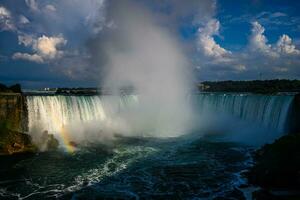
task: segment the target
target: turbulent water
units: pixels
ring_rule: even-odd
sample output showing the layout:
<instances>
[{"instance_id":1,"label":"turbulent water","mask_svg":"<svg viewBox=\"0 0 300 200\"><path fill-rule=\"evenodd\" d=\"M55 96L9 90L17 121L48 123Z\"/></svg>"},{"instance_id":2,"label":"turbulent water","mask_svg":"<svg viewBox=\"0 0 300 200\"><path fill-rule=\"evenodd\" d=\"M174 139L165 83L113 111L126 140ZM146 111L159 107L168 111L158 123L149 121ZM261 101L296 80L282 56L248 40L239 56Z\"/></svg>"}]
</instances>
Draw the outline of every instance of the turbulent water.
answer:
<instances>
[{"instance_id":1,"label":"turbulent water","mask_svg":"<svg viewBox=\"0 0 300 200\"><path fill-rule=\"evenodd\" d=\"M218 197L231 197L239 199L242 193L236 188L244 182L238 173L246 168L248 159L246 147L237 144L222 142L216 142L203 139L186 137L173 139L127 138L121 137L108 144L95 144L84 147L72 154L67 154L59 151L39 154L22 158L1 158L2 167L0 173L0 197L7 199L99 199L107 198L124 199L149 199L153 198L172 199L176 198L187 199L199 198L210 199Z\"/></svg>"},{"instance_id":2,"label":"turbulent water","mask_svg":"<svg viewBox=\"0 0 300 200\"><path fill-rule=\"evenodd\" d=\"M228 141L220 135L210 135L204 136L201 129L175 138L166 138L131 136L117 136L112 140L99 140L82 142L74 153L68 153L64 151L46 152L33 155L10 157L1 157L0 184L0 199L102 199L106 198L125 199L216 199L220 198L235 199L242 199L242 193L238 186L244 183L240 173L248 167L250 161L249 152L252 147L241 143ZM90 121L107 122L116 114L132 109L139 104L138 96L134 95L120 97L104 96L27 96L29 119L29 132L33 135L38 127L41 131L46 130L50 133L59 134L61 127L71 124L81 124L77 128ZM200 94L187 99L193 101L197 113L206 117L208 112L217 115L225 114L249 123L256 123L263 127L273 129L283 134L287 124L291 103L294 96L273 96L242 94Z\"/></svg>"}]
</instances>

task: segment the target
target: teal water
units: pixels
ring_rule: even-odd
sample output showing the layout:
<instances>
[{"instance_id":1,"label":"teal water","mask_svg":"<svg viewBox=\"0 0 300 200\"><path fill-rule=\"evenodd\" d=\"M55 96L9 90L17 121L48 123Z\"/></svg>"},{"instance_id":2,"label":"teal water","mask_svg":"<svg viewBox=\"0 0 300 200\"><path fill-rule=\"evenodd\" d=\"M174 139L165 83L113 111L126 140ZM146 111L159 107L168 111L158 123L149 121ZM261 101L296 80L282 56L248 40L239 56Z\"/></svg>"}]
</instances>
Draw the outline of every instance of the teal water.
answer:
<instances>
[{"instance_id":1,"label":"teal water","mask_svg":"<svg viewBox=\"0 0 300 200\"><path fill-rule=\"evenodd\" d=\"M125 117L139 107L139 98L136 94L114 98L110 96L27 96L29 119L29 132L34 137L37 132L48 131L56 136L60 136L61 127L67 127L75 141L79 141L80 145L74 153L66 153L64 149L64 140L58 137L61 143L61 149L53 152L47 152L31 155L0 157L0 199L243 199L239 186L246 182L240 174L251 165L250 152L253 144L263 144L270 142L284 134L288 124L290 107L293 99L293 95L267 95L206 93L198 95L192 95L187 98L193 105L198 118L194 122L193 134L186 133L178 137L143 137L143 133L135 137L125 136L107 137L99 137L106 133L113 135L125 127L121 126L111 130L112 125L118 125L117 117ZM132 118L131 122L140 119Z\"/></svg>"},{"instance_id":2,"label":"teal water","mask_svg":"<svg viewBox=\"0 0 300 200\"><path fill-rule=\"evenodd\" d=\"M211 199L221 197L239 199L241 194L237 189L239 185L243 183L239 173L247 168L249 159L249 148L240 144L221 141L212 138L202 138L191 136L187 136L179 138L167 139L119 137L112 141L105 144L98 143L80 147L75 153L69 154L61 151L44 153L19 157L0 157L1 166L0 177L0 198L5 199L123 199Z\"/></svg>"}]
</instances>

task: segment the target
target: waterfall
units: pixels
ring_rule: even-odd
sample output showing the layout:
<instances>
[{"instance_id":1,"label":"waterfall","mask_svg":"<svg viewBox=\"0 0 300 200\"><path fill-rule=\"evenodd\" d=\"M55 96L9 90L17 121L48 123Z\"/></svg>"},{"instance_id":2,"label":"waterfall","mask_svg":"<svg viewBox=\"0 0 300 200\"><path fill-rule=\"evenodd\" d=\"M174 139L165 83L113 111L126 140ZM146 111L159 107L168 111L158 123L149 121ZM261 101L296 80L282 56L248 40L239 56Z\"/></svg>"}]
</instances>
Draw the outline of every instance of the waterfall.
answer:
<instances>
[{"instance_id":1,"label":"waterfall","mask_svg":"<svg viewBox=\"0 0 300 200\"><path fill-rule=\"evenodd\" d=\"M145 127L152 125L149 120L144 121L139 120L139 115L136 117L134 111L137 105L142 105L137 95L112 96L108 95L98 96L66 96L62 95L44 96L27 96L29 132L36 130L39 132L47 130L49 133L60 134L66 126L70 132L79 134L89 132L94 129L101 130L110 131L114 133L122 133L125 129L130 135L133 130L138 134L147 129ZM257 137L265 137L269 140L268 134L272 134L272 138L277 138L284 133L286 133L289 114L290 109L294 96L290 95L271 95L216 93L203 93L190 96L196 103L195 111L209 120L213 118L206 117L206 113L214 113L216 118L220 115L232 116L236 119L240 119L250 124L255 124L270 131L266 135ZM88 131L78 130L89 123L93 125ZM229 125L234 125L236 121L231 121ZM246 124L245 129L252 129ZM198 119L199 122L206 123ZM213 126L218 126L218 124L213 124ZM151 126L148 130L152 131ZM178 124L172 124L174 127ZM249 131L255 132L254 129ZM97 128L93 127L97 124ZM143 130L139 126L144 128Z\"/></svg>"},{"instance_id":2,"label":"waterfall","mask_svg":"<svg viewBox=\"0 0 300 200\"><path fill-rule=\"evenodd\" d=\"M58 133L61 129L61 127L70 125L77 124L94 121L98 121L99 122L107 120L109 117L115 113L120 112L124 109L130 108L137 101L137 97L133 95L124 96L120 97L114 96L72 96L55 95L51 96L27 96L28 117L29 121L29 131L31 131L37 127L39 127L42 131L46 130L51 133Z\"/></svg>"},{"instance_id":3,"label":"waterfall","mask_svg":"<svg viewBox=\"0 0 300 200\"><path fill-rule=\"evenodd\" d=\"M268 95L246 94L236 94L230 93L226 94L222 93L202 93L196 96L196 103L201 113L209 112L222 113L226 113L246 121L253 122L261 125L267 127L275 129L280 132L286 131L287 126L287 122L289 111L290 106L293 100L294 96L290 95Z\"/></svg>"}]
</instances>

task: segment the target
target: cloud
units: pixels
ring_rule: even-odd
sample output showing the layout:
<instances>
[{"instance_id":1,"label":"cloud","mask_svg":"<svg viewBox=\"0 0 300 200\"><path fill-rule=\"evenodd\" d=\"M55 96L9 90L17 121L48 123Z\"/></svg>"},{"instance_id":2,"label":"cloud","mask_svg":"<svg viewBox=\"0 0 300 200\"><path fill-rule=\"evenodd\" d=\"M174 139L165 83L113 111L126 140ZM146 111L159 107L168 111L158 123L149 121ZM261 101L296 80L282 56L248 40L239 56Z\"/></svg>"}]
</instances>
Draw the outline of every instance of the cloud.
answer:
<instances>
[{"instance_id":1,"label":"cloud","mask_svg":"<svg viewBox=\"0 0 300 200\"><path fill-rule=\"evenodd\" d=\"M62 36L54 37L48 37L44 35L43 36L38 38L36 42L34 42L33 47L33 49L37 51L37 53L43 56L44 58L53 59L57 57L60 57L63 53L62 51L58 50L58 47L66 44L67 42Z\"/></svg>"},{"instance_id":2,"label":"cloud","mask_svg":"<svg viewBox=\"0 0 300 200\"><path fill-rule=\"evenodd\" d=\"M223 48L218 44L215 41L213 36L219 34L219 31L220 25L219 21L215 19L211 19L205 26L206 27L200 28L198 30L198 35L197 44L198 50L204 54L206 56L211 57L215 59L223 59L230 54L231 54L231 52Z\"/></svg>"},{"instance_id":3,"label":"cloud","mask_svg":"<svg viewBox=\"0 0 300 200\"><path fill-rule=\"evenodd\" d=\"M38 6L38 2L37 4L36 0L25 0L26 5L33 11L38 11L39 10Z\"/></svg>"},{"instance_id":4,"label":"cloud","mask_svg":"<svg viewBox=\"0 0 300 200\"><path fill-rule=\"evenodd\" d=\"M20 15L19 18L19 23L22 24L26 24L30 23L29 19L24 16L25 15Z\"/></svg>"},{"instance_id":5,"label":"cloud","mask_svg":"<svg viewBox=\"0 0 300 200\"><path fill-rule=\"evenodd\" d=\"M201 77L212 77L222 79L229 77L234 79L249 78L258 78L260 73L264 74L264 78L269 78L288 77L292 74L299 74L298 66L300 66L300 51L292 41L292 40L287 34L283 34L276 43L268 43L268 39L265 35L265 29L259 22L255 21L251 23L252 27L250 31L251 32L248 45L244 48L234 52L231 52L221 47L220 45L214 48L217 44L212 37L212 35L218 35L220 25L219 25L217 20L213 20L198 32L197 45L201 47L202 52L204 52L204 57L201 57L197 64L197 69L201 75ZM204 38L199 44L199 39Z\"/></svg>"},{"instance_id":6,"label":"cloud","mask_svg":"<svg viewBox=\"0 0 300 200\"><path fill-rule=\"evenodd\" d=\"M191 0L187 3L179 0L166 0L140 1L132 0L133 4L139 4L146 7L155 17L155 23L174 34L182 45L179 46L199 68L199 73L204 78L209 72L213 78L217 78L246 77L250 77L259 71L274 76L278 74L290 74L297 71L296 69L299 65L299 38L292 38L298 26L300 18L287 10L279 12L267 10L257 14L242 12L239 16L235 14L224 16L223 9L218 9L217 0ZM23 52L16 46L15 55L5 54L14 59L20 59L38 63L51 63L51 70L65 73L68 78L82 80L82 76L88 80L98 81L102 62L95 64L94 59L102 59L105 63L105 56L101 55L102 47L96 56L89 52L90 46L100 45L92 39L101 37L104 43L112 40L105 40L109 31L114 34L118 34L114 31L119 25L110 16L115 15L110 8L112 4L122 4L122 2L106 0L45 0L41 1L33 0L28 0L18 3L19 0L4 1L0 7L0 31L11 31L13 35L17 34L19 45L23 46ZM227 42L228 38L222 38L222 31L226 32L224 36L231 33L232 29L246 28L250 21L252 26L247 33L240 33L242 36L236 38L241 41ZM268 36L276 29L276 34L281 33L280 37L273 42L274 37ZM229 46L223 45L223 41L218 42L221 37ZM239 45L239 48L230 48L230 45ZM244 35L248 35L248 41L243 39ZM236 30L233 34L239 34ZM128 10L135 12L132 8ZM216 15L218 10L220 15ZM264 29L268 29L267 34ZM63 38L58 40L53 38Z\"/></svg>"},{"instance_id":7,"label":"cloud","mask_svg":"<svg viewBox=\"0 0 300 200\"><path fill-rule=\"evenodd\" d=\"M236 64L238 65L233 65L234 69L236 69L238 71L243 72L241 71L246 71L246 66L243 64Z\"/></svg>"},{"instance_id":8,"label":"cloud","mask_svg":"<svg viewBox=\"0 0 300 200\"><path fill-rule=\"evenodd\" d=\"M288 35L284 34L279 38L279 39L276 45L276 49L278 53L282 54L293 55L298 55L300 54L300 50L296 49L295 45L293 43L292 45L292 40Z\"/></svg>"},{"instance_id":9,"label":"cloud","mask_svg":"<svg viewBox=\"0 0 300 200\"><path fill-rule=\"evenodd\" d=\"M268 41L264 33L265 30L263 26L256 21L252 23L252 28L251 32L252 32L250 39L250 47L253 52L259 52L267 56L274 57L279 57L283 55L296 55L300 54L300 52L292 42L292 40L288 35L284 34L278 39L277 43L272 45L267 43Z\"/></svg>"},{"instance_id":10,"label":"cloud","mask_svg":"<svg viewBox=\"0 0 300 200\"><path fill-rule=\"evenodd\" d=\"M33 37L31 35L27 35L26 34L22 35L19 35L18 37L18 41L19 45L23 45L27 47L31 45L33 42Z\"/></svg>"},{"instance_id":11,"label":"cloud","mask_svg":"<svg viewBox=\"0 0 300 200\"><path fill-rule=\"evenodd\" d=\"M63 51L58 49L67 43L67 39L66 41L62 36L48 37L44 35L36 39L29 35L22 35L18 37L19 41L19 44L23 44L25 46L31 46L33 51L34 51L34 54L22 53L18 52L13 55L13 59L20 59L41 63L48 61L50 61L56 59L61 58L63 54Z\"/></svg>"},{"instance_id":12,"label":"cloud","mask_svg":"<svg viewBox=\"0 0 300 200\"><path fill-rule=\"evenodd\" d=\"M287 14L280 12L277 12L273 13L269 16L272 18L285 17L287 16Z\"/></svg>"},{"instance_id":13,"label":"cloud","mask_svg":"<svg viewBox=\"0 0 300 200\"><path fill-rule=\"evenodd\" d=\"M196 26L202 25L208 22L215 15L216 11L217 4L216 0L189 0L187 4L185 1L177 0L178 1L170 0L168 1L166 0L173 9L173 15L178 18L178 17L185 18L190 16L192 19L192 24Z\"/></svg>"},{"instance_id":14,"label":"cloud","mask_svg":"<svg viewBox=\"0 0 300 200\"><path fill-rule=\"evenodd\" d=\"M15 51L8 57L14 60L24 60L37 63L51 63L51 70L65 75L66 79L84 79L90 81L90 79L97 80L98 78L96 74L100 74L96 66L91 66L87 53L86 44L87 40L94 37L106 26L114 24L105 20L106 10L105 8L106 0L45 0L41 1L33 0L28 0L21 2L18 0L12 0L10 1L5 1L2 7L0 4L0 31L10 31L17 35L18 44L26 47L24 51L19 49L22 47L16 47ZM66 41L71 44L66 46Z\"/></svg>"},{"instance_id":15,"label":"cloud","mask_svg":"<svg viewBox=\"0 0 300 200\"><path fill-rule=\"evenodd\" d=\"M41 56L37 54L33 54L23 53L18 52L12 55L14 56L12 58L17 60L21 59L22 60L26 60L38 63L43 63L44 61L44 60Z\"/></svg>"},{"instance_id":16,"label":"cloud","mask_svg":"<svg viewBox=\"0 0 300 200\"><path fill-rule=\"evenodd\" d=\"M0 6L0 30L5 31L14 31L16 28L12 20L11 12L6 8L2 6Z\"/></svg>"},{"instance_id":17,"label":"cloud","mask_svg":"<svg viewBox=\"0 0 300 200\"><path fill-rule=\"evenodd\" d=\"M251 51L255 52L259 52L263 54L268 56L275 57L277 56L276 52L273 52L270 44L267 44L268 41L264 34L265 30L263 26L256 21L254 22L252 22L252 26L250 40L250 47Z\"/></svg>"},{"instance_id":18,"label":"cloud","mask_svg":"<svg viewBox=\"0 0 300 200\"><path fill-rule=\"evenodd\" d=\"M300 52L292 42L292 40L287 34L283 34L276 43L268 44L267 38L264 34L265 30L263 26L256 21L252 23L252 34L249 41L250 53L246 49L247 57L244 61L248 66L252 66L252 70L258 70L265 73L268 73L272 76L286 76L293 73L297 74L297 67L300 63Z\"/></svg>"},{"instance_id":19,"label":"cloud","mask_svg":"<svg viewBox=\"0 0 300 200\"><path fill-rule=\"evenodd\" d=\"M256 21L263 25L268 27L269 29L276 30L288 29L294 31L298 31L297 27L300 21L300 17L298 16L294 16L286 14L288 13L278 12L274 12L264 11L255 15L251 14L248 13L237 16L233 15L226 15L222 17L222 18L227 20L224 20L224 25L226 26L230 26L239 24L240 25L242 24L251 22Z\"/></svg>"},{"instance_id":20,"label":"cloud","mask_svg":"<svg viewBox=\"0 0 300 200\"><path fill-rule=\"evenodd\" d=\"M51 12L55 12L56 11L56 7L54 5L48 4L47 4L44 9L46 10L44 11Z\"/></svg>"}]
</instances>

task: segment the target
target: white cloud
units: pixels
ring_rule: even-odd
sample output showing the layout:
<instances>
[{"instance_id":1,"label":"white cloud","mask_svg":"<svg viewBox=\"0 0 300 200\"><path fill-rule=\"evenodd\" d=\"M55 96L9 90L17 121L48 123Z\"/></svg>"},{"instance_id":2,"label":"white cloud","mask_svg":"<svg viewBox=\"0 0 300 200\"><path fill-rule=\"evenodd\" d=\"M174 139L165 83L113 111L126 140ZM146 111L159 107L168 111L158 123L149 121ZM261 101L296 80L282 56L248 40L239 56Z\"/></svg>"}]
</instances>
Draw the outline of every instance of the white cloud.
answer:
<instances>
[{"instance_id":1,"label":"white cloud","mask_svg":"<svg viewBox=\"0 0 300 200\"><path fill-rule=\"evenodd\" d=\"M271 13L270 16L272 18L285 17L287 16L287 14L280 12L274 12L276 13Z\"/></svg>"},{"instance_id":2,"label":"white cloud","mask_svg":"<svg viewBox=\"0 0 300 200\"><path fill-rule=\"evenodd\" d=\"M47 12L55 12L56 11L56 7L53 5L49 4L45 6L44 10Z\"/></svg>"},{"instance_id":3,"label":"white cloud","mask_svg":"<svg viewBox=\"0 0 300 200\"><path fill-rule=\"evenodd\" d=\"M25 15L20 15L19 18L19 23L22 24L26 24L30 23L29 19L24 16Z\"/></svg>"},{"instance_id":4,"label":"white cloud","mask_svg":"<svg viewBox=\"0 0 300 200\"><path fill-rule=\"evenodd\" d=\"M63 51L58 49L60 48L59 47L64 45L68 42L62 36L50 37L48 37L44 35L36 39L29 35L20 35L19 37L18 35L19 44L23 44L25 46L31 46L34 52L33 54L23 53L18 52L13 55L13 59L21 59L41 63L52 60L57 59L62 57L63 53Z\"/></svg>"},{"instance_id":5,"label":"white cloud","mask_svg":"<svg viewBox=\"0 0 300 200\"><path fill-rule=\"evenodd\" d=\"M0 14L1 18L4 17L2 18L8 17L6 18L10 18L11 14L10 13L5 7L1 6L0 7Z\"/></svg>"},{"instance_id":6,"label":"white cloud","mask_svg":"<svg viewBox=\"0 0 300 200\"><path fill-rule=\"evenodd\" d=\"M239 72L246 71L246 66L243 64L236 64L238 65L233 65L233 68Z\"/></svg>"},{"instance_id":7,"label":"white cloud","mask_svg":"<svg viewBox=\"0 0 300 200\"><path fill-rule=\"evenodd\" d=\"M2 6L0 6L0 30L8 31L12 31L16 29L16 28L12 20L12 17L10 11L6 8Z\"/></svg>"},{"instance_id":8,"label":"white cloud","mask_svg":"<svg viewBox=\"0 0 300 200\"><path fill-rule=\"evenodd\" d=\"M258 52L268 56L275 57L277 56L276 52L273 52L272 48L270 44L267 44L268 41L264 34L265 30L263 26L256 21L254 22L252 22L252 27L251 31L252 33L250 37L250 47L251 51L256 52Z\"/></svg>"},{"instance_id":9,"label":"white cloud","mask_svg":"<svg viewBox=\"0 0 300 200\"><path fill-rule=\"evenodd\" d=\"M269 78L280 77L284 77L289 74L295 72L297 73L297 67L300 63L300 51L292 41L292 40L288 35L284 34L274 43L268 43L268 38L264 35L265 31L264 27L256 21L252 23L251 34L249 38L249 44L246 48L242 49L238 52L231 52L218 45L212 36L217 35L220 27L218 20L211 21L203 28L198 33L198 48L200 47L205 56L196 64L201 66L201 68L196 68L202 73L208 73L205 75L215 77L218 73L220 78L227 76L235 77L239 78L239 75L249 78L257 77L259 73L263 73ZM283 14L277 13L278 16ZM206 59L210 57L213 59Z\"/></svg>"},{"instance_id":10,"label":"white cloud","mask_svg":"<svg viewBox=\"0 0 300 200\"><path fill-rule=\"evenodd\" d=\"M43 63L44 61L44 60L41 56L37 54L33 54L23 53L18 52L14 54L12 58L18 60L18 59L32 61L32 62Z\"/></svg>"},{"instance_id":11,"label":"white cloud","mask_svg":"<svg viewBox=\"0 0 300 200\"><path fill-rule=\"evenodd\" d=\"M36 1L37 0L25 0L26 5L33 11L38 11L39 9L38 10L38 5Z\"/></svg>"},{"instance_id":12,"label":"white cloud","mask_svg":"<svg viewBox=\"0 0 300 200\"><path fill-rule=\"evenodd\" d=\"M292 44L292 40L288 35L284 34L279 38L279 39L276 45L276 49L279 53L283 54L294 55L298 55L300 54L300 50L296 49L295 45Z\"/></svg>"},{"instance_id":13,"label":"white cloud","mask_svg":"<svg viewBox=\"0 0 300 200\"><path fill-rule=\"evenodd\" d=\"M63 52L58 50L58 47L62 45L65 45L67 41L61 36L55 37L48 37L43 35L43 36L38 38L36 42L34 43L33 48L35 50L41 55L46 58L52 59L56 57L59 57Z\"/></svg>"},{"instance_id":14,"label":"white cloud","mask_svg":"<svg viewBox=\"0 0 300 200\"><path fill-rule=\"evenodd\" d=\"M206 25L205 27L201 28L199 28L198 33L198 37L197 46L199 51L202 52L205 56L222 59L223 58L228 55L232 53L231 52L223 48L218 44L215 41L213 36L219 34L219 31L220 25L219 21L215 19L211 19Z\"/></svg>"},{"instance_id":15,"label":"white cloud","mask_svg":"<svg viewBox=\"0 0 300 200\"><path fill-rule=\"evenodd\" d=\"M276 44L272 45L267 43L268 41L264 33L265 30L263 26L256 21L252 23L252 34L250 38L250 48L253 52L260 53L272 57L279 57L282 55L295 55L300 54L300 52L292 42L292 40L288 35L284 34L280 37Z\"/></svg>"},{"instance_id":16,"label":"white cloud","mask_svg":"<svg viewBox=\"0 0 300 200\"><path fill-rule=\"evenodd\" d=\"M33 43L33 39L32 36L28 35L19 35L18 37L18 41L19 45L23 45L27 47L28 46L29 46Z\"/></svg>"}]
</instances>

